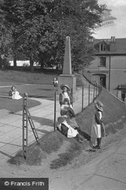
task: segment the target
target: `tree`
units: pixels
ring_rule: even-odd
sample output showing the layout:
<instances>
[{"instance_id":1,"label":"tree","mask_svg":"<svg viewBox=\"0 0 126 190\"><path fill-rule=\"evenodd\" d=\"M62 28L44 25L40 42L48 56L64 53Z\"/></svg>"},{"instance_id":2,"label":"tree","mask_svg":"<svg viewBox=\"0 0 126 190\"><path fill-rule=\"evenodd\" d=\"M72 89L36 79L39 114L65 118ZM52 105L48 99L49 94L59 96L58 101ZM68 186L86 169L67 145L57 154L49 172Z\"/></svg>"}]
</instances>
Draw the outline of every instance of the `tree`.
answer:
<instances>
[{"instance_id":1,"label":"tree","mask_svg":"<svg viewBox=\"0 0 126 190\"><path fill-rule=\"evenodd\" d=\"M92 50L91 49L87 47L88 39L89 38L91 34L92 36L91 30L95 28L96 24L100 24L101 20L101 14L106 7L105 5L98 5L97 0L58 0L50 1L52 0L48 1L47 0L46 6L47 4L49 14L54 24L54 31L56 34L57 45L56 50L55 62L59 62L56 60L61 60L59 61L63 62L64 48L64 44L66 36L70 36L71 40L72 52L72 63L74 67L75 68L79 68L84 66L85 65L89 64L89 63L91 59Z\"/></svg>"},{"instance_id":2,"label":"tree","mask_svg":"<svg viewBox=\"0 0 126 190\"><path fill-rule=\"evenodd\" d=\"M33 62L38 61L43 69L44 65L49 65L53 64L57 65L63 63L64 50L65 46L65 40L66 36L70 36L71 40L72 52L72 63L75 68L80 68L85 65L88 64L91 58L91 50L87 47L87 43L88 37L92 34L91 31L96 25L101 23L100 16L106 7L103 5L99 5L96 0L26 0L1 0L0 15L4 17L4 22L0 21L4 30L1 28L0 30L2 38L6 38L6 44L3 39L4 45L1 47L4 47L2 51L13 56L15 61L17 57L22 56L30 60L31 70L33 69ZM16 61L15 64L16 67Z\"/></svg>"},{"instance_id":3,"label":"tree","mask_svg":"<svg viewBox=\"0 0 126 190\"><path fill-rule=\"evenodd\" d=\"M0 28L1 34L3 39L6 39L2 45L2 52L7 55L12 57L14 60L14 66L16 66L16 58L18 53L17 48L18 50L18 44L17 40L19 35L20 35L20 25L22 22L23 12L23 8L20 0L3 0L3 2L0 2L1 4L1 16L3 13L3 21L0 21L3 23L1 23L4 28L3 30L1 29Z\"/></svg>"},{"instance_id":4,"label":"tree","mask_svg":"<svg viewBox=\"0 0 126 190\"><path fill-rule=\"evenodd\" d=\"M21 34L19 40L21 43L20 49L31 61L31 67L34 61L38 61L42 69L46 65L56 64L63 63L64 49L64 45L66 36L70 36L72 45L72 62L75 67L79 68L84 65L89 64L90 57L91 51L86 47L88 37L91 35L91 29L95 27L96 24L100 23L100 16L102 12L105 8L105 6L99 6L96 0L29 0L23 2L24 18Z\"/></svg>"},{"instance_id":5,"label":"tree","mask_svg":"<svg viewBox=\"0 0 126 190\"><path fill-rule=\"evenodd\" d=\"M47 57L48 59L48 55L46 58L46 53L50 46L50 40L49 42L50 36L50 32L48 31L52 30L52 29L49 17L46 12L46 8L42 0L27 0L29 1L24 1L23 7L24 11L24 18L23 23L21 27L21 34L18 39L21 44L19 50L20 51L24 53L30 60L30 64L32 69L33 67L33 63L34 61L38 61L41 62L40 58L44 55L46 60Z\"/></svg>"}]
</instances>

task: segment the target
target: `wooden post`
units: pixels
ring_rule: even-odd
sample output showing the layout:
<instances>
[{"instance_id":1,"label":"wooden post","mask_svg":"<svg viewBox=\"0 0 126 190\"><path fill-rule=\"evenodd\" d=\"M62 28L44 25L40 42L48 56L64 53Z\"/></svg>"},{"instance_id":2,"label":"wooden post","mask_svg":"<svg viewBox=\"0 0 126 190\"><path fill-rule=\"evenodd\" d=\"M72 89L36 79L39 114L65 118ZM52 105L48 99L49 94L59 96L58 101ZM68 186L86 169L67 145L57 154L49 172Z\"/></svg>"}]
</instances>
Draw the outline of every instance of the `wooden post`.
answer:
<instances>
[{"instance_id":1,"label":"wooden post","mask_svg":"<svg viewBox=\"0 0 126 190\"><path fill-rule=\"evenodd\" d=\"M82 83L82 112L84 108L84 85Z\"/></svg>"},{"instance_id":2,"label":"wooden post","mask_svg":"<svg viewBox=\"0 0 126 190\"><path fill-rule=\"evenodd\" d=\"M93 86L93 101L95 97L95 86Z\"/></svg>"},{"instance_id":3,"label":"wooden post","mask_svg":"<svg viewBox=\"0 0 126 190\"><path fill-rule=\"evenodd\" d=\"M55 88L54 97L54 132L56 129L56 90Z\"/></svg>"},{"instance_id":4,"label":"wooden post","mask_svg":"<svg viewBox=\"0 0 126 190\"><path fill-rule=\"evenodd\" d=\"M71 87L71 93L72 103L72 107L73 105L74 100L73 93L73 89Z\"/></svg>"},{"instance_id":5,"label":"wooden post","mask_svg":"<svg viewBox=\"0 0 126 190\"><path fill-rule=\"evenodd\" d=\"M96 82L96 97L98 94L98 86Z\"/></svg>"},{"instance_id":6,"label":"wooden post","mask_svg":"<svg viewBox=\"0 0 126 190\"><path fill-rule=\"evenodd\" d=\"M90 85L89 83L88 90L88 106L90 103Z\"/></svg>"},{"instance_id":7,"label":"wooden post","mask_svg":"<svg viewBox=\"0 0 126 190\"><path fill-rule=\"evenodd\" d=\"M27 159L28 143L28 122L27 107L27 95L28 97L27 93L24 93L23 100L23 110L22 125L22 144L23 148L22 146L23 150L23 155L24 159Z\"/></svg>"}]
</instances>

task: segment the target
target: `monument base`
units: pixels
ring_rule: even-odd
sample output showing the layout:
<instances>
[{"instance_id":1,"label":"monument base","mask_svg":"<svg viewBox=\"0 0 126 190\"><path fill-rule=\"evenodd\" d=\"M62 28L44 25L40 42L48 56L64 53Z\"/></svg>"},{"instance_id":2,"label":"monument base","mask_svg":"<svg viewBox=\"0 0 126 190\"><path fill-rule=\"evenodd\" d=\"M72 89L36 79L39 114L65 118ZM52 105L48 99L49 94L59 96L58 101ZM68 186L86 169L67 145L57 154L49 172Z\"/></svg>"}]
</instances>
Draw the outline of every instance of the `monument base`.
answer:
<instances>
[{"instance_id":1,"label":"monument base","mask_svg":"<svg viewBox=\"0 0 126 190\"><path fill-rule=\"evenodd\" d=\"M71 91L71 92L73 95L73 97L76 91L76 79L75 75L70 74L72 75L68 74L61 74L58 78L58 93L59 95L61 91L60 87L62 84L66 84L70 87Z\"/></svg>"}]
</instances>

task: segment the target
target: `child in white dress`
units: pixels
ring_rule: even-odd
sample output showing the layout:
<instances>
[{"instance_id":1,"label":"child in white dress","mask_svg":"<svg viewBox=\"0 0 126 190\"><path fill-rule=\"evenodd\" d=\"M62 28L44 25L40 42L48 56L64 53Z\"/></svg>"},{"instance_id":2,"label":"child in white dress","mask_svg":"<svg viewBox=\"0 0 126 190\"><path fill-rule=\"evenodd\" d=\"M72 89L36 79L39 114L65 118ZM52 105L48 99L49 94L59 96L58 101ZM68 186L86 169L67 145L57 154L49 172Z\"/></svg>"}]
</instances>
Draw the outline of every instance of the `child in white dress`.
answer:
<instances>
[{"instance_id":1,"label":"child in white dress","mask_svg":"<svg viewBox=\"0 0 126 190\"><path fill-rule=\"evenodd\" d=\"M101 147L102 134L102 130L103 124L102 126L103 122L102 120L103 114L103 105L100 101L96 101L98 102L95 102L95 106L96 110L94 118L94 120L91 130L91 138L95 138L97 141L97 145L95 146L93 146L93 148L98 149L102 148Z\"/></svg>"},{"instance_id":2,"label":"child in white dress","mask_svg":"<svg viewBox=\"0 0 126 190\"><path fill-rule=\"evenodd\" d=\"M70 89L68 85L66 84L62 84L61 87L60 87L62 91L59 96L59 102L61 106L64 104L64 99L68 99L69 105L71 105L72 107L73 101L70 93Z\"/></svg>"},{"instance_id":3,"label":"child in white dress","mask_svg":"<svg viewBox=\"0 0 126 190\"><path fill-rule=\"evenodd\" d=\"M18 100L22 98L22 95L21 97L18 91L15 86L12 86L11 88L11 92L10 90L9 95L13 98L11 99L15 99Z\"/></svg>"}]
</instances>

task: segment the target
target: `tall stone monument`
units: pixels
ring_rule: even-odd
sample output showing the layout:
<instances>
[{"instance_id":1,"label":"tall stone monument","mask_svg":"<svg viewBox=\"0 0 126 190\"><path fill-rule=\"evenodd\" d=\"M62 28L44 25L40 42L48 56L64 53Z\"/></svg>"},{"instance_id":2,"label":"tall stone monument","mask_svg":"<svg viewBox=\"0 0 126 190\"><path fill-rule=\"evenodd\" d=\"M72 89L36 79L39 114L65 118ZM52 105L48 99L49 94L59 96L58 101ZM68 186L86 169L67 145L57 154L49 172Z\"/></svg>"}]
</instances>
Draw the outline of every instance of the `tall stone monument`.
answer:
<instances>
[{"instance_id":1,"label":"tall stone monument","mask_svg":"<svg viewBox=\"0 0 126 190\"><path fill-rule=\"evenodd\" d=\"M64 61L63 68L63 72L58 78L58 93L62 92L61 91L60 87L62 84L66 84L69 85L69 86L71 90L71 92L73 95L73 97L76 91L76 79L75 75L72 74L71 58L71 51L70 38L68 35L66 38L65 50Z\"/></svg>"}]
</instances>

